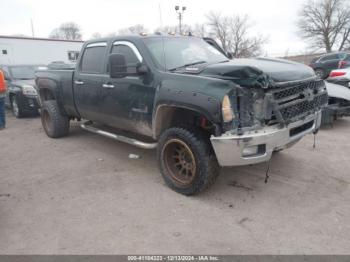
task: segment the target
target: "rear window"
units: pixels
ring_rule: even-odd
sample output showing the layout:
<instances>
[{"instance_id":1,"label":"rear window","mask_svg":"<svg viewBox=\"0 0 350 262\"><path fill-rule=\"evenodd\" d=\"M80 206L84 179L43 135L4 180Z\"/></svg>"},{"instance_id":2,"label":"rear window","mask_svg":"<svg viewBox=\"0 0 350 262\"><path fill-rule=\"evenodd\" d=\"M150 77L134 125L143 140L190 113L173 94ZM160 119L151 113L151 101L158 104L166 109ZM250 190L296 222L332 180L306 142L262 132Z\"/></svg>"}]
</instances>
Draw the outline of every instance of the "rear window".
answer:
<instances>
[{"instance_id":1,"label":"rear window","mask_svg":"<svg viewBox=\"0 0 350 262\"><path fill-rule=\"evenodd\" d=\"M103 72L104 60L106 50L106 46L96 46L92 47L89 47L85 49L82 59L81 67L81 71L85 73L101 73Z\"/></svg>"}]
</instances>

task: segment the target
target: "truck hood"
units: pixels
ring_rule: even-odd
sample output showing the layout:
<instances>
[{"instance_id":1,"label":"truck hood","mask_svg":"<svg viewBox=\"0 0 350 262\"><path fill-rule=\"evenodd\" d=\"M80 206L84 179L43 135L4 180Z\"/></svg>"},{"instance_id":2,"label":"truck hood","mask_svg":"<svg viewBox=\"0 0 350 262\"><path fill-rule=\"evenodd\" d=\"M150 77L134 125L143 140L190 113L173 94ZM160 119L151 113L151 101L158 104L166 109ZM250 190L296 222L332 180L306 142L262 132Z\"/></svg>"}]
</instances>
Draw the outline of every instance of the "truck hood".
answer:
<instances>
[{"instance_id":1,"label":"truck hood","mask_svg":"<svg viewBox=\"0 0 350 262\"><path fill-rule=\"evenodd\" d=\"M202 68L198 68L198 74L200 75L231 80L236 83L243 86L267 88L277 86L288 82L303 81L303 80L315 78L315 74L311 68L305 65L287 60L266 58L253 58L249 59L236 59L225 62L205 66ZM193 69L189 69L194 73Z\"/></svg>"}]
</instances>

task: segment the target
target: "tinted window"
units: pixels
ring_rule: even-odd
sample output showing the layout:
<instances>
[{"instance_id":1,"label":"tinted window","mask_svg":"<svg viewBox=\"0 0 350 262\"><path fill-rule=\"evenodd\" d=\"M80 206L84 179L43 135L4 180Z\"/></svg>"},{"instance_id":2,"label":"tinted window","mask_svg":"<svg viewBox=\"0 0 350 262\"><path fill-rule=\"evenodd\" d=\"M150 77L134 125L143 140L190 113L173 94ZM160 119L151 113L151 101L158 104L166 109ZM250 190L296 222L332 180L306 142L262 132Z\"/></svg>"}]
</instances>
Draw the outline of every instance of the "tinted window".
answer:
<instances>
[{"instance_id":1,"label":"tinted window","mask_svg":"<svg viewBox=\"0 0 350 262\"><path fill-rule=\"evenodd\" d=\"M323 61L335 60L339 59L338 54L334 54L325 56L323 58L322 57L320 61L321 61L325 62Z\"/></svg>"},{"instance_id":2,"label":"tinted window","mask_svg":"<svg viewBox=\"0 0 350 262\"><path fill-rule=\"evenodd\" d=\"M103 69L105 52L106 50L106 46L97 46L95 47L90 47L85 49L81 65L81 71L87 73L102 73Z\"/></svg>"},{"instance_id":3,"label":"tinted window","mask_svg":"<svg viewBox=\"0 0 350 262\"><path fill-rule=\"evenodd\" d=\"M137 57L133 50L128 46L124 45L117 45L112 47L112 53L117 53L122 54L126 57L125 58L127 65L134 64L136 64L140 62Z\"/></svg>"}]
</instances>

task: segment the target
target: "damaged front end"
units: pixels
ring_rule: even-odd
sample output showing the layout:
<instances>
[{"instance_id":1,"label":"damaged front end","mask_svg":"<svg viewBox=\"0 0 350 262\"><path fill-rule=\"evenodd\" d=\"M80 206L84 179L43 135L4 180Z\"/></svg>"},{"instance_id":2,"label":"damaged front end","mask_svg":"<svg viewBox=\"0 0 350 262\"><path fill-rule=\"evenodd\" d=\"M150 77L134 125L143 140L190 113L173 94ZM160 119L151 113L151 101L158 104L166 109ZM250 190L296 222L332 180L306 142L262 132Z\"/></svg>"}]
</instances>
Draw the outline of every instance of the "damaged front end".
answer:
<instances>
[{"instance_id":1,"label":"damaged front end","mask_svg":"<svg viewBox=\"0 0 350 262\"><path fill-rule=\"evenodd\" d=\"M235 116L230 126L226 124L224 134L219 137L212 136L211 141L219 162L221 166L231 166L253 164L270 160L273 151L282 149L290 146L296 143L305 135L309 133L315 132L319 129L321 121L321 111L327 104L328 100L327 91L323 80L319 80L312 76L302 80L298 80L278 82L269 75L253 68L247 67L244 70L243 66L241 70L232 71L229 73L221 74L220 78L231 79L237 86L231 97L231 102Z\"/></svg>"}]
</instances>

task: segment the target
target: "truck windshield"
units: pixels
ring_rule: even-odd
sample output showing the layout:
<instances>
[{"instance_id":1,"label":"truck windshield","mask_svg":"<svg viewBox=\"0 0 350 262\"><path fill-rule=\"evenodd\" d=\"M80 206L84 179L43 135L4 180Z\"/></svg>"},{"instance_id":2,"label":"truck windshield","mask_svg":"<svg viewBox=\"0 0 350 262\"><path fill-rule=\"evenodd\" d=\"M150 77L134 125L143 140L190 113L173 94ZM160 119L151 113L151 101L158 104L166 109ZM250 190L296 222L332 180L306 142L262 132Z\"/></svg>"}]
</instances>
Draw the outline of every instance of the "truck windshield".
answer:
<instances>
[{"instance_id":1,"label":"truck windshield","mask_svg":"<svg viewBox=\"0 0 350 262\"><path fill-rule=\"evenodd\" d=\"M224 55L212 46L203 40L199 38L191 37L154 37L150 38L145 38L144 41L157 63L162 67L167 70L172 70L186 66L204 63L208 63L208 64L221 62L229 60Z\"/></svg>"},{"instance_id":2,"label":"truck windshield","mask_svg":"<svg viewBox=\"0 0 350 262\"><path fill-rule=\"evenodd\" d=\"M38 68L38 66L12 66L8 68L13 79L19 79L23 80L28 79L34 79L35 77L35 72Z\"/></svg>"}]
</instances>

